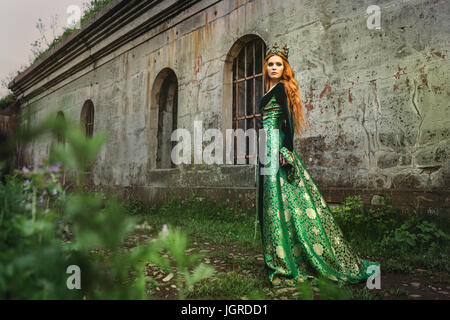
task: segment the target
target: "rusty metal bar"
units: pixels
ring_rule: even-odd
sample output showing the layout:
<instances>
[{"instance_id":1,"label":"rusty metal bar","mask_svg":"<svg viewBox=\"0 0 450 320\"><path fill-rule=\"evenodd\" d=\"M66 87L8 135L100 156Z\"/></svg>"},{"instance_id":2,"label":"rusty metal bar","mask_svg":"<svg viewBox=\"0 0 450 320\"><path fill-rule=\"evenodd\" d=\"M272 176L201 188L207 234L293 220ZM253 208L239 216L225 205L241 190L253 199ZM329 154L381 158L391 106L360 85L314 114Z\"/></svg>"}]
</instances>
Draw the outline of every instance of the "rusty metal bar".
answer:
<instances>
[{"instance_id":1,"label":"rusty metal bar","mask_svg":"<svg viewBox=\"0 0 450 320\"><path fill-rule=\"evenodd\" d=\"M239 87L237 81L236 83L236 97L235 112L236 117L239 113ZM240 60L238 55L236 62L236 79L239 79L239 68ZM236 127L238 126L238 123L235 123Z\"/></svg>"},{"instance_id":2,"label":"rusty metal bar","mask_svg":"<svg viewBox=\"0 0 450 320\"><path fill-rule=\"evenodd\" d=\"M258 73L260 74L257 74L246 77L236 80L233 81L233 83L244 82L242 81L250 80L257 77L262 76L264 75L262 73Z\"/></svg>"},{"instance_id":3,"label":"rusty metal bar","mask_svg":"<svg viewBox=\"0 0 450 320\"><path fill-rule=\"evenodd\" d=\"M247 115L247 81L245 81L244 84L244 115ZM245 46L244 51L244 77L248 76L247 75L247 62L248 64L247 57L247 46ZM244 132L247 128L247 126L245 122L244 125Z\"/></svg>"},{"instance_id":4,"label":"rusty metal bar","mask_svg":"<svg viewBox=\"0 0 450 320\"><path fill-rule=\"evenodd\" d=\"M252 81L253 87L253 113L255 116L256 112L256 77L254 77ZM256 70L256 44L257 46L256 40L253 44L252 48L253 50L253 62L254 60L253 67L253 73L255 76ZM252 123L253 121L253 127L256 131L256 119L254 116Z\"/></svg>"}]
</instances>

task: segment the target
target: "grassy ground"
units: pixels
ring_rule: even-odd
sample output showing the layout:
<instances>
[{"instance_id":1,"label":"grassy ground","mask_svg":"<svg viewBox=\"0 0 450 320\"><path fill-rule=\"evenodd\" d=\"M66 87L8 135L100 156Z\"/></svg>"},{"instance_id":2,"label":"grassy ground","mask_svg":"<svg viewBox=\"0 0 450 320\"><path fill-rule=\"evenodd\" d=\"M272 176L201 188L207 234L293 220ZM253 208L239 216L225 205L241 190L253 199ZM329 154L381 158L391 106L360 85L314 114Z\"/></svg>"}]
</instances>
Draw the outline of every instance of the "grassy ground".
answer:
<instances>
[{"instance_id":1,"label":"grassy ground","mask_svg":"<svg viewBox=\"0 0 450 320\"><path fill-rule=\"evenodd\" d=\"M214 275L196 284L187 298L192 299L380 299L448 299L450 284L448 273L448 239L442 237L439 232L449 233L425 223L405 224L408 218L397 216L390 206L385 205L375 212L363 212L357 198L348 199L344 204L332 210L336 220L354 249L363 257L373 261L381 261L381 290L368 290L365 283L338 288L328 283L317 283L300 288L278 287L274 289L268 281L263 259L259 229L255 229L255 216L254 211L249 212L208 201L192 198L185 201L167 203L159 207L150 207L138 201L126 202L125 206L130 215L136 217L141 225L147 226L128 240L130 246L155 238L165 223L170 229L175 226L188 233L190 241L187 254L197 253L203 255L202 262L213 266L215 270ZM156 280L148 289L148 297L156 299L177 299L177 288L173 281L167 279L167 274L156 266L148 266L147 274ZM411 239L416 239L413 246L398 245L408 240L412 244ZM415 234L414 228L419 228Z\"/></svg>"}]
</instances>

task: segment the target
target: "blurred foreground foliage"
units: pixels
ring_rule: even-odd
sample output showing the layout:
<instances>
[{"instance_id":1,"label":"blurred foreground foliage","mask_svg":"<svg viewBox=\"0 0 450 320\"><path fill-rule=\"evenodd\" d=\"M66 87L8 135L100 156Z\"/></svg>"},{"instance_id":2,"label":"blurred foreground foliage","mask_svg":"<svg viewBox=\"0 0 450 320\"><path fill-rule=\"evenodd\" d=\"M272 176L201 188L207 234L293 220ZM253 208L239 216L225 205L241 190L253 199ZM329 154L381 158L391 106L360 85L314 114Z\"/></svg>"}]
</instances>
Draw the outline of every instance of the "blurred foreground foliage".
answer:
<instances>
[{"instance_id":1,"label":"blurred foreground foliage","mask_svg":"<svg viewBox=\"0 0 450 320\"><path fill-rule=\"evenodd\" d=\"M214 268L203 265L195 265L198 257L187 257L184 250L188 242L186 234L176 229L169 231L150 242L130 249L123 246L126 239L136 228L136 221L127 215L126 209L118 199L101 194L85 191L85 173L94 161L107 138L106 134L100 133L91 138L86 138L79 126L50 116L39 125L32 128L19 127L18 134L1 147L3 152L11 152L17 144L23 145L43 137L63 137L53 141L48 161L35 168L24 167L2 177L0 188L0 299L147 299L148 286L152 279L145 274L146 265L151 262L173 269L180 284L180 298L184 297L186 292L194 283L211 275ZM67 272L72 265L79 266L81 289L68 289L73 282L72 271ZM69 192L60 183L63 170L74 184L74 188ZM187 267L193 267L192 275ZM6 161L1 165L6 168Z\"/></svg>"}]
</instances>

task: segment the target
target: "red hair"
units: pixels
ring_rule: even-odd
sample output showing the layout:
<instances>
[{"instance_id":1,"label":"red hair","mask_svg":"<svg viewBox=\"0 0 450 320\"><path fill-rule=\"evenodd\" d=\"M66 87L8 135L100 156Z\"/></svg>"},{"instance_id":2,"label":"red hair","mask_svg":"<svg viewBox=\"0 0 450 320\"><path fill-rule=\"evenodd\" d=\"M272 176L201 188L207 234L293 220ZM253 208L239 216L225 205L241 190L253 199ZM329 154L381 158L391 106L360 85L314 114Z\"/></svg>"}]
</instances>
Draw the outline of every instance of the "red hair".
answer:
<instances>
[{"instance_id":1,"label":"red hair","mask_svg":"<svg viewBox=\"0 0 450 320\"><path fill-rule=\"evenodd\" d=\"M272 56L276 55L281 58L283 62L284 68L283 74L280 81L284 83L285 92L288 101L289 107L294 123L295 133L300 134L306 127L310 127L306 124L302 108L302 102L300 96L300 92L298 84L293 71L287 59L283 55L279 54L270 54L265 57L264 64L263 75L267 92L269 90L270 82L269 75L267 71L268 61Z\"/></svg>"}]
</instances>

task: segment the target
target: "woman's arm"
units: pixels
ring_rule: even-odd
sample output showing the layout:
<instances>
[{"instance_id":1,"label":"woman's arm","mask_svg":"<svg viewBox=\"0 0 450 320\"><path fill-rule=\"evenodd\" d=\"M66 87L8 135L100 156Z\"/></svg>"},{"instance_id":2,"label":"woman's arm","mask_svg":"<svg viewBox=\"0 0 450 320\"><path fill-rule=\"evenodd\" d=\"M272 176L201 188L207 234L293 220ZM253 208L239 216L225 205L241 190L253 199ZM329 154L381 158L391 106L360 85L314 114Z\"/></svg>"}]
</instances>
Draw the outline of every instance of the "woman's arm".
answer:
<instances>
[{"instance_id":1,"label":"woman's arm","mask_svg":"<svg viewBox=\"0 0 450 320\"><path fill-rule=\"evenodd\" d=\"M292 116L290 111L288 107L288 102L285 91L284 87L284 83L280 83L282 84L277 85L278 87L273 89L276 89L275 94L277 101L280 105L283 111L283 122L281 128L285 135L284 144L283 146L287 148L291 152L293 152L293 141L294 137L293 122Z\"/></svg>"}]
</instances>

